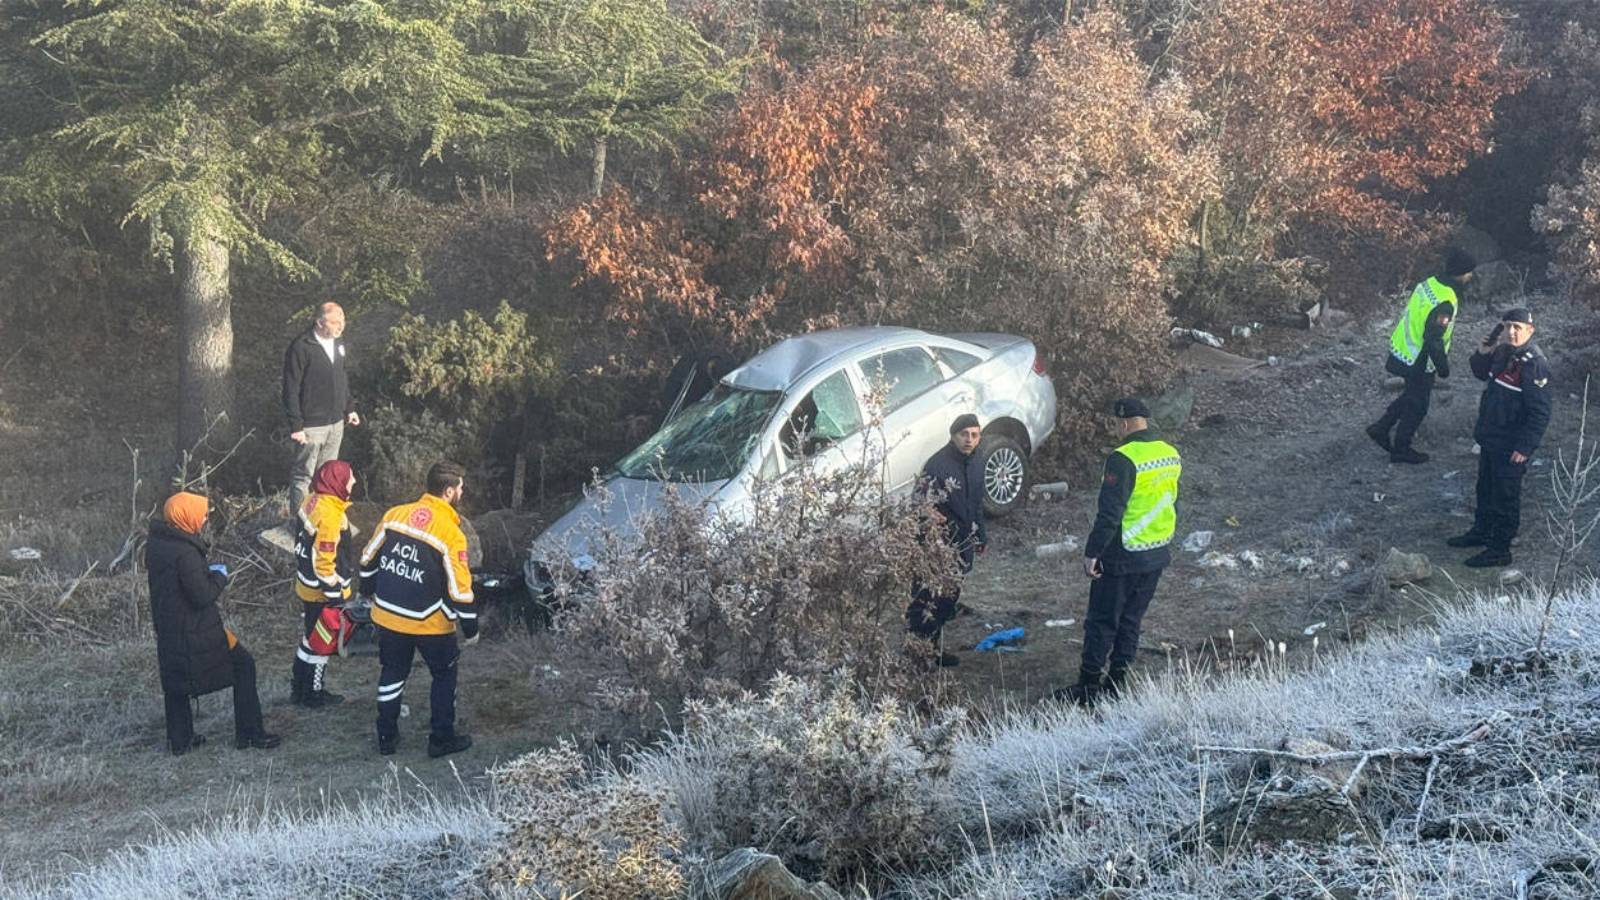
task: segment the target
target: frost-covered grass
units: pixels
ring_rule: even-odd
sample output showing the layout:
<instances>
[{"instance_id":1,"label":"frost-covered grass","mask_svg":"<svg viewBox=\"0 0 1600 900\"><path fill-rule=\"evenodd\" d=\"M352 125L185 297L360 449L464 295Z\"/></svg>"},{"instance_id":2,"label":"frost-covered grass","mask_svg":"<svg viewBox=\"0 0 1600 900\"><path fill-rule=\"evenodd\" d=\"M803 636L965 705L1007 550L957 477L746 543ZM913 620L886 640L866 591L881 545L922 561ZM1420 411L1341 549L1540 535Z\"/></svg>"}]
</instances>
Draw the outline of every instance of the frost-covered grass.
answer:
<instances>
[{"instance_id":1,"label":"frost-covered grass","mask_svg":"<svg viewBox=\"0 0 1600 900\"><path fill-rule=\"evenodd\" d=\"M353 804L330 803L317 811L232 811L188 832L166 835L146 845L117 852L98 865L50 885L16 872L0 880L0 899L71 898L91 900L246 897L250 898L367 897L441 898L459 896L472 860L492 841L500 825L483 803L464 794L440 798L424 791L420 797L399 778L380 798Z\"/></svg>"},{"instance_id":2,"label":"frost-covered grass","mask_svg":"<svg viewBox=\"0 0 1600 900\"><path fill-rule=\"evenodd\" d=\"M691 713L688 730L640 753L623 772L601 772L586 791L628 788L665 799L673 866L682 865L691 886L697 864L742 843L787 854L804 873L854 871L838 888L916 900L1077 896L1160 897L1593 897L1600 889L1600 643L1600 585L1591 582L1558 599L1543 672L1472 673L1474 661L1524 658L1539 630L1544 598L1472 599L1442 612L1434 626L1381 637L1291 671L1282 667L1217 677L1177 670L1144 682L1131 698L1093 714L1053 703L1001 712L968 724L947 716L936 722L794 683L780 684L770 698ZM507 851L493 800L462 798L409 804L394 799L309 813L235 815L121 854L48 889L54 897L478 896L485 890L470 874ZM1435 754L1375 756L1342 794L1353 760L1294 770L1293 777L1322 785L1355 823L1328 840L1285 840L1256 823L1264 782L1283 774L1255 754L1199 750L1205 746L1270 749L1302 737L1320 741L1324 751L1438 746L1472 732L1474 737ZM895 852L849 846L862 863L839 867L826 841L843 830ZM523 828L519 853L539 853L540 833ZM551 822L546 840L558 839L562 824Z\"/></svg>"}]
</instances>

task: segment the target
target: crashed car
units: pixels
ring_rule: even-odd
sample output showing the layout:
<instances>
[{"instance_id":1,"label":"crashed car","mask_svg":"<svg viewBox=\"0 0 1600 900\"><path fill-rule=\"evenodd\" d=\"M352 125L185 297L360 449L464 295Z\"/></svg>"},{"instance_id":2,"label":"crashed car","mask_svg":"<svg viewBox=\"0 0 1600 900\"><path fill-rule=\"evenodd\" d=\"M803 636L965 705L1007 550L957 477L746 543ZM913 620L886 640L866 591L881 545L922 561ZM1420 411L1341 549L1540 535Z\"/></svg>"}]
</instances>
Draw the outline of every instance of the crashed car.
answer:
<instances>
[{"instance_id":1,"label":"crashed car","mask_svg":"<svg viewBox=\"0 0 1600 900\"><path fill-rule=\"evenodd\" d=\"M986 510L999 517L1017 508L1026 498L1032 455L1054 428L1057 412L1055 391L1035 346L1023 337L989 333L939 335L902 327L859 327L815 332L783 340L725 375L706 397L684 408L603 477L604 501L593 490L534 540L524 573L530 592L549 594L557 571L591 568L588 541L599 529L625 536L634 531L637 519L658 509L666 481L688 490L717 514L737 517L747 509L753 486L760 480L780 478L803 458L822 468L841 468L875 450L889 492L910 492L924 462L949 439L949 425L960 413L977 413L983 426L983 438L976 452L982 460ZM869 396L883 405L882 429L866 427Z\"/></svg>"}]
</instances>

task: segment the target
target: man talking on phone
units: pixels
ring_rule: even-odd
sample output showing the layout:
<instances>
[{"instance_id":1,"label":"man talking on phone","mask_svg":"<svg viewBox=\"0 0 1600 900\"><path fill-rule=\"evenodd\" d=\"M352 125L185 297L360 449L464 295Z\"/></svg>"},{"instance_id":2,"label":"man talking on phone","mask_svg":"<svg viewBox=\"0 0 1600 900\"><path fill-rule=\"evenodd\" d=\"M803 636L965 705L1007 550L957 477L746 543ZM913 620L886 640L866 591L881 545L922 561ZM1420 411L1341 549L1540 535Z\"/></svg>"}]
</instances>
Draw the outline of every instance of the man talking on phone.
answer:
<instances>
[{"instance_id":1,"label":"man talking on phone","mask_svg":"<svg viewBox=\"0 0 1600 900\"><path fill-rule=\"evenodd\" d=\"M1522 482L1530 459L1541 442L1551 415L1550 369L1547 358L1531 339L1535 329L1529 309L1515 308L1504 312L1501 321L1468 360L1474 376L1487 383L1480 401L1474 436L1480 447L1474 524L1468 532L1446 540L1449 546L1459 548L1480 547L1484 549L1464 562L1469 568L1504 567L1512 562L1511 545L1519 530Z\"/></svg>"}]
</instances>

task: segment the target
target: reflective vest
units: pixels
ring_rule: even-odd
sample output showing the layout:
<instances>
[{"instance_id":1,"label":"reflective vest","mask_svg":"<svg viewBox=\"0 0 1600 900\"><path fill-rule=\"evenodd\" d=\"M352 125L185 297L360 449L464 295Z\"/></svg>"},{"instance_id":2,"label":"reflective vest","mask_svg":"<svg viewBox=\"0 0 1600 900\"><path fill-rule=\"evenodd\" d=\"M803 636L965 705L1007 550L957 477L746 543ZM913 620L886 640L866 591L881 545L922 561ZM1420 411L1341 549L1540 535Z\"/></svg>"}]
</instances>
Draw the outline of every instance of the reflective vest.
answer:
<instances>
[{"instance_id":1,"label":"reflective vest","mask_svg":"<svg viewBox=\"0 0 1600 900\"><path fill-rule=\"evenodd\" d=\"M363 589L373 593L372 622L389 630L415 635L448 634L456 630L456 620L476 618L466 538L461 528L459 515L445 500L425 493L418 501L388 509L360 558Z\"/></svg>"},{"instance_id":2,"label":"reflective vest","mask_svg":"<svg viewBox=\"0 0 1600 900\"><path fill-rule=\"evenodd\" d=\"M1447 302L1458 306L1456 292L1434 277L1430 277L1415 288L1411 294L1406 307L1391 336L1391 354L1408 366L1413 365L1421 352L1425 330L1430 316L1438 305ZM1447 353L1450 347L1455 319L1453 315L1443 334L1443 344ZM1427 364L1427 371L1433 371L1433 364L1430 359Z\"/></svg>"},{"instance_id":3,"label":"reflective vest","mask_svg":"<svg viewBox=\"0 0 1600 900\"><path fill-rule=\"evenodd\" d=\"M311 494L297 513L298 524L295 547L296 566L295 593L302 601L338 603L349 599L352 591L352 549L345 545L348 527L346 513L349 502L332 495Z\"/></svg>"},{"instance_id":4,"label":"reflective vest","mask_svg":"<svg viewBox=\"0 0 1600 900\"><path fill-rule=\"evenodd\" d=\"M1169 544L1175 534L1176 518L1175 508L1181 471L1181 458L1176 448L1163 441L1129 441L1116 449L1134 465L1135 480L1121 524L1121 541L1125 551L1134 552L1156 549Z\"/></svg>"}]
</instances>

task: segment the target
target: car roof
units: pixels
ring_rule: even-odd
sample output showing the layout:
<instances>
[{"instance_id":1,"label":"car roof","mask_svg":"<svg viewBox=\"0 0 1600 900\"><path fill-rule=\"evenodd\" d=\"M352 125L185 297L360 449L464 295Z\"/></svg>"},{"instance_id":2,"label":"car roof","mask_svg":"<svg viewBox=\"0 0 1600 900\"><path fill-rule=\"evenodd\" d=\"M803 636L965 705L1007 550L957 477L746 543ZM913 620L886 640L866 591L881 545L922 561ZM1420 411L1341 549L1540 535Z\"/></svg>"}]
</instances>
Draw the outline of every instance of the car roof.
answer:
<instances>
[{"instance_id":1,"label":"car roof","mask_svg":"<svg viewBox=\"0 0 1600 900\"><path fill-rule=\"evenodd\" d=\"M757 355L722 379L723 383L740 389L785 391L812 370L839 357L866 349L876 344L888 345L908 340L927 342L935 340L935 336L917 329L889 326L866 326L817 331L785 339Z\"/></svg>"}]
</instances>

